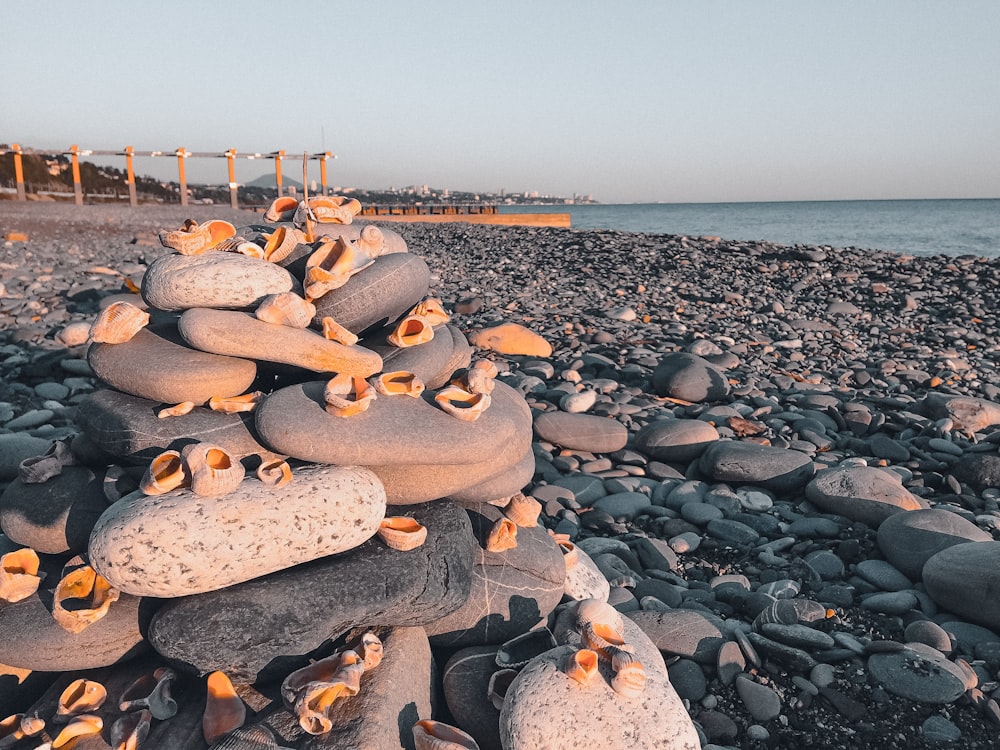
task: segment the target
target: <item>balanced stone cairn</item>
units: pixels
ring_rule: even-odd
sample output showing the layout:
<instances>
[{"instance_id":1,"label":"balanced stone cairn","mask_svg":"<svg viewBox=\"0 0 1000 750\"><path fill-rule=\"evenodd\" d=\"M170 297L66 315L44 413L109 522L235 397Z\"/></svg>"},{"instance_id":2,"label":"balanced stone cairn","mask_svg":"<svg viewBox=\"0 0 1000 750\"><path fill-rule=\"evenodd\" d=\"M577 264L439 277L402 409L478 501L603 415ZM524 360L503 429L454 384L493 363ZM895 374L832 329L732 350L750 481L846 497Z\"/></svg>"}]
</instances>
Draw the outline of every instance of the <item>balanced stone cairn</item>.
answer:
<instances>
[{"instance_id":1,"label":"balanced stone cairn","mask_svg":"<svg viewBox=\"0 0 1000 750\"><path fill-rule=\"evenodd\" d=\"M353 223L358 201L325 197L275 200L260 223L239 228L218 219L160 234L170 253L152 261L134 293L109 296L90 330L89 365L108 388L93 393L78 409L79 436L21 463L19 476L0 496L0 674L17 677L0 724L0 747L153 748L519 748L588 746L601 719L616 729L599 743L605 747L698 748L698 734L670 683L661 653L644 633L608 604L609 582L584 551L538 524L541 503L520 493L533 476L532 415L521 393L499 379L497 366L486 357L472 362L473 347L430 291L431 271L396 232ZM524 348L539 357L552 351L536 333L502 327L482 334L484 349ZM431 647L452 654L443 677L448 713L435 706Z\"/></svg>"}]
</instances>

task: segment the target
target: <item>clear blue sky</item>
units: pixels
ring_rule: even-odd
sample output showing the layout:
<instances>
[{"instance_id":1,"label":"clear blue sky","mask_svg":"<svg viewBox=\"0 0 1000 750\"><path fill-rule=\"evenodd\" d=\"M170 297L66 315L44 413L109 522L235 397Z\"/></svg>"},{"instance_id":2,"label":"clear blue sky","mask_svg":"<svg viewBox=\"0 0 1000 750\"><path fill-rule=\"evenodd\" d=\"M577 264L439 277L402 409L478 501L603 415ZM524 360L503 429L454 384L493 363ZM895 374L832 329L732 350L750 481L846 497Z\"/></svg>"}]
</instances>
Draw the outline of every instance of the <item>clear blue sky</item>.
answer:
<instances>
[{"instance_id":1,"label":"clear blue sky","mask_svg":"<svg viewBox=\"0 0 1000 750\"><path fill-rule=\"evenodd\" d=\"M0 141L39 148L167 149L311 152L332 150L331 184L376 188L420 184L457 189L591 194L603 202L665 201L674 202L950 197L1000 197L1000 8L996 0L871 0L754 2L549 0L544 2L256 2L90 2L4 0L0 5ZM188 160L189 181L227 182L225 160ZM176 175L174 159L138 161L137 170L162 177ZM238 161L237 180L246 182L267 170L270 163ZM287 163L287 173L300 177L302 167Z\"/></svg>"}]
</instances>

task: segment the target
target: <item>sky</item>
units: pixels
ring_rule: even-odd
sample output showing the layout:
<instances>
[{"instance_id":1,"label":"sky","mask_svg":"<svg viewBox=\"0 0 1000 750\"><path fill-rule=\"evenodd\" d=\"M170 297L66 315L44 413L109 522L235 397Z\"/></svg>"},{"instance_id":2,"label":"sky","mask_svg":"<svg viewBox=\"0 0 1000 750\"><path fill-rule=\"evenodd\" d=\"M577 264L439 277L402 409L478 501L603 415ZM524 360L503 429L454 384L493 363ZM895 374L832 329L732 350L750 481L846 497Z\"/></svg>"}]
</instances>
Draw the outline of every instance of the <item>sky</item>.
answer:
<instances>
[{"instance_id":1,"label":"sky","mask_svg":"<svg viewBox=\"0 0 1000 750\"><path fill-rule=\"evenodd\" d=\"M329 184L374 189L426 184L451 190L591 195L600 202L689 202L1000 197L1000 4L993 0L685 1L595 2L590 0L342 2L338 0L153 2L0 0L4 28L0 45L0 142L56 151L68 148L162 150L312 153L329 150L338 156L329 166ZM228 182L225 159L188 159L188 182ZM136 172L176 180L176 158L136 159ZM239 183L273 170L273 162L238 160ZM285 175L301 177L301 163L285 161ZM106 162L124 168L124 157Z\"/></svg>"}]
</instances>

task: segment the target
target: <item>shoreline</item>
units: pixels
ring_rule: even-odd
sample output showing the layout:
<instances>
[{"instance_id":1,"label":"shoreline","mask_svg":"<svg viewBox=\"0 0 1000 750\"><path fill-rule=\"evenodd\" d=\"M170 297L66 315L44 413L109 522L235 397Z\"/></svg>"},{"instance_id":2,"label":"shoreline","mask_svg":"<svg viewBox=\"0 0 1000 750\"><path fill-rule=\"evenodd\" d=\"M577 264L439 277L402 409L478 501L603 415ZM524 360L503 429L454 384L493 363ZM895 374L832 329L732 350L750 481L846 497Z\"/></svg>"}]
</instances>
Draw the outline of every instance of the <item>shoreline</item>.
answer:
<instances>
[{"instance_id":1,"label":"shoreline","mask_svg":"<svg viewBox=\"0 0 1000 750\"><path fill-rule=\"evenodd\" d=\"M642 494L643 478L663 488L668 500L640 516L595 512L586 499L546 502L545 524L553 530L575 528L579 539L665 540L690 532L700 540L669 574L657 576L632 568L636 580L668 582L677 596L670 609L696 611L709 622L750 623L750 595L730 597L712 583L717 576L743 576L754 591L792 579L804 596L830 605L838 613L819 629L839 634L839 648L800 647L832 677L792 667L772 653L746 670L778 697L781 711L772 718L755 717L734 686L720 679L714 662L670 657L671 679L688 700L689 713L716 747L776 748L935 747L924 722L940 715L959 731L963 748L988 748L996 739L996 720L963 698L935 703L899 698L867 665L876 653L903 650L909 625L925 620L943 627L959 619L931 603L919 582L910 581L916 602L896 613L865 605L874 595L894 593L869 579L862 561L883 559L873 526L819 508L796 491L766 490L751 483L713 480L696 460L655 461L638 454L637 434L645 424L667 418L711 423L724 439L748 438L751 428L771 445L806 456L820 469L858 461L896 473L909 493L934 507L948 510L1000 539L999 493L958 476L967 457L996 456L1000 433L992 424L965 435L927 412L925 400L931 394L966 396L1000 403L1000 321L994 311L993 291L1000 285L1000 260L969 257L903 256L887 251L839 250L598 230L394 222L390 225L432 269L431 289L451 310L459 302L478 301L479 311L454 317L465 333L506 322L521 323L552 343L552 357L503 357L506 380L524 392L535 415L562 411L563 396L585 390L596 394L589 412L621 422L629 431L629 448L609 456L561 449L536 437L534 491L580 475ZM259 221L259 215L215 206L141 208L28 204L21 212L0 201L0 232L25 231L30 240L5 247L0 265L0 317L1 432L24 432L43 437L73 433L74 400L87 393L81 362L85 347L66 348L54 338L67 324L90 320L101 297L120 290L125 278L138 280L147 264L168 251L154 243L156 230L177 227L184 218ZM726 378L728 394L702 402L660 395L653 387L653 373L662 355L678 351L704 358ZM972 664L986 702L997 697L998 660L964 636L949 656ZM728 541L708 532L709 517L739 522L759 535L753 542ZM43 409L53 413L41 425L9 429L12 421ZM668 498L682 486L700 493L696 510ZM643 607L626 585L618 585L622 609ZM71 382L61 403L40 384ZM816 573L817 558L841 569Z\"/></svg>"}]
</instances>

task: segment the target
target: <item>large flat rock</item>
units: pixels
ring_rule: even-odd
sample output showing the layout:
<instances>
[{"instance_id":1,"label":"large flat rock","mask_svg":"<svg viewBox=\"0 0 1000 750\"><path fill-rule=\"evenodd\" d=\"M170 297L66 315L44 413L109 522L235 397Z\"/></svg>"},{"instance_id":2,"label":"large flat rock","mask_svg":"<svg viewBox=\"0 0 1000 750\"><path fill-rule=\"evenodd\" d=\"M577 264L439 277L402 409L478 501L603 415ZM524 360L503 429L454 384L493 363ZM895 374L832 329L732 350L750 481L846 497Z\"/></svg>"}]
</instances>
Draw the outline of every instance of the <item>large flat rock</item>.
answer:
<instances>
[{"instance_id":1,"label":"large flat rock","mask_svg":"<svg viewBox=\"0 0 1000 750\"><path fill-rule=\"evenodd\" d=\"M849 466L830 469L821 472L810 482L805 491L806 497L822 510L876 527L892 515L908 511L913 511L928 507L927 502L909 492L902 484L901 476L895 472L872 467Z\"/></svg>"},{"instance_id":2,"label":"large flat rock","mask_svg":"<svg viewBox=\"0 0 1000 750\"><path fill-rule=\"evenodd\" d=\"M700 457L699 464L702 471L714 480L738 484L750 484L759 485L780 494L799 492L812 477L814 472L812 461L807 454L783 448L739 441L719 441L710 445Z\"/></svg>"},{"instance_id":3,"label":"large flat rock","mask_svg":"<svg viewBox=\"0 0 1000 750\"><path fill-rule=\"evenodd\" d=\"M932 556L923 566L923 582L929 595L937 604L971 622L996 631L1000 630L1000 541L984 541L960 544L949 547Z\"/></svg>"}]
</instances>

